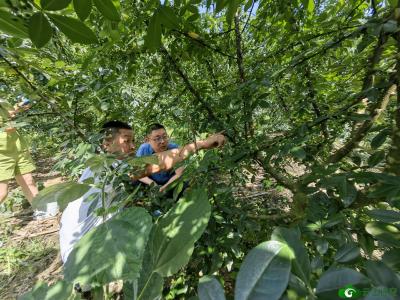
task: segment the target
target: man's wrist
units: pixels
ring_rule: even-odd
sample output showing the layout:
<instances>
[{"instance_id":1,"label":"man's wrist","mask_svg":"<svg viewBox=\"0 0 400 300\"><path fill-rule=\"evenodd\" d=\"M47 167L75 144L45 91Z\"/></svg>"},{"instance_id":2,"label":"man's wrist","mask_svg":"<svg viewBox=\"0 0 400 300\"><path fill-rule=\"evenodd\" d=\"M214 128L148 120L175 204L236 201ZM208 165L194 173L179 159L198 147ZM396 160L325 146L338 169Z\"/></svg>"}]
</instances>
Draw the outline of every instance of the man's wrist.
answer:
<instances>
[{"instance_id":1,"label":"man's wrist","mask_svg":"<svg viewBox=\"0 0 400 300\"><path fill-rule=\"evenodd\" d=\"M200 141L196 141L195 144L196 149L198 150L205 149L205 141L201 140Z\"/></svg>"},{"instance_id":2,"label":"man's wrist","mask_svg":"<svg viewBox=\"0 0 400 300\"><path fill-rule=\"evenodd\" d=\"M16 131L16 128L12 127L7 127L7 129L6 127L4 131L7 133L11 133Z\"/></svg>"}]
</instances>

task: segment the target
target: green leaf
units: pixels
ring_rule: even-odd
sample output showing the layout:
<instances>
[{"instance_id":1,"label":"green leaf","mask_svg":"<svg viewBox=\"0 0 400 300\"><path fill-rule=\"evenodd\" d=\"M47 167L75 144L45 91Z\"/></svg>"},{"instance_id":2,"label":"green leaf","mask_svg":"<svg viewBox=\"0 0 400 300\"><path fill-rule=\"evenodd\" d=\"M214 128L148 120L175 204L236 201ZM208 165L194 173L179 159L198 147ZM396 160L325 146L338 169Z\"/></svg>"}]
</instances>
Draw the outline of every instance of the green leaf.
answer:
<instances>
[{"instance_id":1,"label":"green leaf","mask_svg":"<svg viewBox=\"0 0 400 300\"><path fill-rule=\"evenodd\" d=\"M295 146L297 147L292 148L290 151L291 154L295 157L300 160L302 160L306 158L306 153L302 147Z\"/></svg>"},{"instance_id":2,"label":"green leaf","mask_svg":"<svg viewBox=\"0 0 400 300\"><path fill-rule=\"evenodd\" d=\"M393 250L386 251L383 256L382 259L383 262L391 268L397 271L400 271L400 251L397 250L399 249L391 249Z\"/></svg>"},{"instance_id":3,"label":"green leaf","mask_svg":"<svg viewBox=\"0 0 400 300\"><path fill-rule=\"evenodd\" d=\"M187 193L184 198L179 200L166 215L159 219L153 230L150 241L152 243L150 248L154 258L154 270L164 277L173 275L175 273L188 262L192 253L195 242L200 238L208 223L211 213L211 207L209 203L207 193L204 188L191 190Z\"/></svg>"},{"instance_id":4,"label":"green leaf","mask_svg":"<svg viewBox=\"0 0 400 300\"><path fill-rule=\"evenodd\" d=\"M368 160L368 165L369 167L373 167L380 163L380 162L384 160L385 156L385 152L383 151L377 151L370 156Z\"/></svg>"},{"instance_id":5,"label":"green leaf","mask_svg":"<svg viewBox=\"0 0 400 300\"><path fill-rule=\"evenodd\" d=\"M355 243L348 243L341 247L336 253L335 257L334 258L336 262L343 263L349 262L354 260L360 256L360 250Z\"/></svg>"},{"instance_id":6,"label":"green leaf","mask_svg":"<svg viewBox=\"0 0 400 300\"><path fill-rule=\"evenodd\" d=\"M54 24L73 42L85 44L98 43L97 38L91 29L82 22L76 19L64 16L52 14L48 14L48 15Z\"/></svg>"},{"instance_id":7,"label":"green leaf","mask_svg":"<svg viewBox=\"0 0 400 300\"><path fill-rule=\"evenodd\" d=\"M74 293L73 286L72 284L65 281L59 281L51 286L47 286L47 283L39 281L33 288L32 290L24 294L17 299L20 300L35 300L39 299L44 300L51 300L55 299L64 300L76 300L81 298Z\"/></svg>"},{"instance_id":8,"label":"green leaf","mask_svg":"<svg viewBox=\"0 0 400 300\"><path fill-rule=\"evenodd\" d=\"M305 284L300 278L293 274L290 274L288 289L291 289L295 291L297 295L297 296L304 297L308 295L308 293L309 293Z\"/></svg>"},{"instance_id":9,"label":"green leaf","mask_svg":"<svg viewBox=\"0 0 400 300\"><path fill-rule=\"evenodd\" d=\"M308 0L307 9L307 10L309 14L313 14L315 6L314 1L315 0Z\"/></svg>"},{"instance_id":10,"label":"green leaf","mask_svg":"<svg viewBox=\"0 0 400 300\"><path fill-rule=\"evenodd\" d=\"M144 166L148 164L159 164L159 161L157 156L155 155L147 155L149 156L145 156L129 158L123 161L125 162L132 166Z\"/></svg>"},{"instance_id":11,"label":"green leaf","mask_svg":"<svg viewBox=\"0 0 400 300\"><path fill-rule=\"evenodd\" d=\"M67 7L71 1L72 0L40 0L40 4L43 9L53 11L61 10Z\"/></svg>"},{"instance_id":12,"label":"green leaf","mask_svg":"<svg viewBox=\"0 0 400 300\"><path fill-rule=\"evenodd\" d=\"M256 0L248 0L245 5L244 7L244 11L248 11L250 9L253 4L253 2Z\"/></svg>"},{"instance_id":13,"label":"green leaf","mask_svg":"<svg viewBox=\"0 0 400 300\"><path fill-rule=\"evenodd\" d=\"M155 258L152 252L152 244L154 232L154 225L153 229L150 234L148 243L147 243L143 260L142 267L140 271L140 275L137 284L137 290L133 289L132 291L133 293L131 296L130 294L125 297L128 299L134 299L133 295L137 295L138 300L157 300L161 298L162 294L163 287L164 281L162 276L153 270L154 266L154 262Z\"/></svg>"},{"instance_id":14,"label":"green leaf","mask_svg":"<svg viewBox=\"0 0 400 300\"><path fill-rule=\"evenodd\" d=\"M218 13L224 9L224 7L230 2L227 0L216 0L216 6L215 13Z\"/></svg>"},{"instance_id":15,"label":"green leaf","mask_svg":"<svg viewBox=\"0 0 400 300\"><path fill-rule=\"evenodd\" d=\"M397 25L397 21L393 20L391 20L387 21L387 22L383 24L383 30L384 32L393 33L397 31L398 29Z\"/></svg>"},{"instance_id":16,"label":"green leaf","mask_svg":"<svg viewBox=\"0 0 400 300\"><path fill-rule=\"evenodd\" d=\"M365 230L371 235L375 238L389 245L389 246L400 247L400 233L398 228L390 224L379 222L371 222L366 224Z\"/></svg>"},{"instance_id":17,"label":"green leaf","mask_svg":"<svg viewBox=\"0 0 400 300\"><path fill-rule=\"evenodd\" d=\"M396 273L387 266L381 261L366 261L365 265L367 274L372 281L375 286L383 286L389 288L396 288L397 290L398 296L400 296L400 281Z\"/></svg>"},{"instance_id":18,"label":"green leaf","mask_svg":"<svg viewBox=\"0 0 400 300\"><path fill-rule=\"evenodd\" d=\"M371 147L372 149L376 149L380 147L385 142L387 138L390 133L390 130L386 128L380 132L372 139L371 143Z\"/></svg>"},{"instance_id":19,"label":"green leaf","mask_svg":"<svg viewBox=\"0 0 400 300\"><path fill-rule=\"evenodd\" d=\"M319 299L329 300L332 299L338 299L338 291L348 285L366 286L369 282L368 279L362 274L354 270L347 268L343 268L339 269L333 269L329 270L322 274L317 285L316 292Z\"/></svg>"},{"instance_id":20,"label":"green leaf","mask_svg":"<svg viewBox=\"0 0 400 300\"><path fill-rule=\"evenodd\" d=\"M396 0L387 0L388 4L389 3L392 8L396 8L397 6L398 1Z\"/></svg>"},{"instance_id":21,"label":"green leaf","mask_svg":"<svg viewBox=\"0 0 400 300\"><path fill-rule=\"evenodd\" d=\"M389 177L387 181L383 181L372 191L368 194L368 198L383 198L390 201L393 197L393 201L394 199L399 197L400 193L400 176L397 176L397 178L391 178ZM391 179L396 179L394 180L398 182L390 182Z\"/></svg>"},{"instance_id":22,"label":"green leaf","mask_svg":"<svg viewBox=\"0 0 400 300\"><path fill-rule=\"evenodd\" d=\"M163 277L157 273L153 272L143 288L138 292L138 296L137 300L157 300L161 299L164 282Z\"/></svg>"},{"instance_id":23,"label":"green leaf","mask_svg":"<svg viewBox=\"0 0 400 300\"><path fill-rule=\"evenodd\" d=\"M184 186L184 182L182 181L180 181L176 186L174 189L173 194L173 200L176 201L178 200L178 196L180 195L182 191Z\"/></svg>"},{"instance_id":24,"label":"green leaf","mask_svg":"<svg viewBox=\"0 0 400 300\"><path fill-rule=\"evenodd\" d=\"M3 10L0 10L0 31L13 36L15 37L24 38L29 38L28 29L23 23L21 19L20 18L9 13Z\"/></svg>"},{"instance_id":25,"label":"green leaf","mask_svg":"<svg viewBox=\"0 0 400 300\"><path fill-rule=\"evenodd\" d=\"M372 218L377 219L375 220L381 221L387 223L395 223L400 222L400 212L392 210L378 209L373 209L375 210L370 210L366 211L366 214Z\"/></svg>"},{"instance_id":26,"label":"green leaf","mask_svg":"<svg viewBox=\"0 0 400 300\"><path fill-rule=\"evenodd\" d=\"M328 252L329 245L328 241L324 239L319 239L315 241L317 251L322 255L326 254L327 250Z\"/></svg>"},{"instance_id":27,"label":"green leaf","mask_svg":"<svg viewBox=\"0 0 400 300\"><path fill-rule=\"evenodd\" d=\"M104 17L112 21L120 21L120 15L116 8L111 0L93 0L95 5Z\"/></svg>"},{"instance_id":28,"label":"green leaf","mask_svg":"<svg viewBox=\"0 0 400 300\"><path fill-rule=\"evenodd\" d=\"M314 11L315 5L313 0L302 0L303 9L306 9L308 14L312 15Z\"/></svg>"},{"instance_id":29,"label":"green leaf","mask_svg":"<svg viewBox=\"0 0 400 300\"><path fill-rule=\"evenodd\" d=\"M223 287L221 285L218 281L214 276L204 276L200 278L198 287L198 291L199 299L202 300L225 300L225 296Z\"/></svg>"},{"instance_id":30,"label":"green leaf","mask_svg":"<svg viewBox=\"0 0 400 300\"><path fill-rule=\"evenodd\" d=\"M92 172L97 173L99 173L110 167L115 160L115 158L114 157L110 157L104 154L99 154L90 158L85 162L85 166L90 168Z\"/></svg>"},{"instance_id":31,"label":"green leaf","mask_svg":"<svg viewBox=\"0 0 400 300\"><path fill-rule=\"evenodd\" d=\"M371 256L375 248L374 240L372 236L368 234L364 233L357 233L358 242L362 248L365 252L367 254Z\"/></svg>"},{"instance_id":32,"label":"green leaf","mask_svg":"<svg viewBox=\"0 0 400 300\"><path fill-rule=\"evenodd\" d=\"M187 10L194 14L199 14L199 12L197 6L196 6L192 4L191 5L187 5L186 8Z\"/></svg>"},{"instance_id":33,"label":"green leaf","mask_svg":"<svg viewBox=\"0 0 400 300\"><path fill-rule=\"evenodd\" d=\"M179 28L180 26L180 21L177 15L171 7L165 6L161 6L161 7L159 10L159 16L161 24L162 24L168 28L173 29Z\"/></svg>"},{"instance_id":34,"label":"green leaf","mask_svg":"<svg viewBox=\"0 0 400 300\"><path fill-rule=\"evenodd\" d=\"M35 45L36 47L40 48L47 44L50 39L51 39L52 35L52 29L49 22L43 13L39 12L38 12L31 16L29 23L29 34L30 38Z\"/></svg>"},{"instance_id":35,"label":"green leaf","mask_svg":"<svg viewBox=\"0 0 400 300\"><path fill-rule=\"evenodd\" d=\"M133 207L125 210L111 219L91 230L78 241L68 258L64 266L64 278L71 282L78 282L82 285L96 282L103 285L112 281L119 280L133 280L139 278L139 273L142 263L144 252L152 224L151 217L144 208Z\"/></svg>"},{"instance_id":36,"label":"green leaf","mask_svg":"<svg viewBox=\"0 0 400 300\"><path fill-rule=\"evenodd\" d=\"M141 283L139 277L139 283L137 284L131 281L125 281L123 284L123 291L124 299L149 300L157 300L161 299L164 282L162 276L155 272L149 274L149 276ZM142 269L140 273L140 277L143 275L142 270L148 266L148 265L144 258L143 262ZM146 252L145 258L147 254Z\"/></svg>"},{"instance_id":37,"label":"green leaf","mask_svg":"<svg viewBox=\"0 0 400 300\"><path fill-rule=\"evenodd\" d=\"M296 259L292 260L293 269L293 273L300 277L308 286L309 282L310 276L311 271L310 262L307 250L300 238L300 230L297 228L292 228L276 227L273 232L271 236L271 240L281 241L279 242L285 243L291 248L294 254Z\"/></svg>"},{"instance_id":38,"label":"green leaf","mask_svg":"<svg viewBox=\"0 0 400 300\"><path fill-rule=\"evenodd\" d=\"M346 217L343 214L339 213L337 214L332 216L325 222L324 222L322 227L325 228L331 228L339 224L341 224L345 221Z\"/></svg>"},{"instance_id":39,"label":"green leaf","mask_svg":"<svg viewBox=\"0 0 400 300\"><path fill-rule=\"evenodd\" d=\"M89 16L92 8L92 0L73 0L74 9L80 20L83 21Z\"/></svg>"},{"instance_id":40,"label":"green leaf","mask_svg":"<svg viewBox=\"0 0 400 300\"><path fill-rule=\"evenodd\" d=\"M241 1L239 0L229 0L228 3L228 8L226 14L226 18L228 25L229 26L230 26L237 11Z\"/></svg>"},{"instance_id":41,"label":"green leaf","mask_svg":"<svg viewBox=\"0 0 400 300\"><path fill-rule=\"evenodd\" d=\"M158 49L161 45L161 24L158 12L156 11L150 20L148 27L147 33L145 37L145 45L149 50L154 51Z\"/></svg>"},{"instance_id":42,"label":"green leaf","mask_svg":"<svg viewBox=\"0 0 400 300\"><path fill-rule=\"evenodd\" d=\"M355 184L346 180L346 182L342 184L339 188L339 192L341 197L341 199L345 207L347 207L351 205L353 203L357 196L357 190L354 185Z\"/></svg>"},{"instance_id":43,"label":"green leaf","mask_svg":"<svg viewBox=\"0 0 400 300\"><path fill-rule=\"evenodd\" d=\"M370 45L374 40L371 35L364 35L362 38L362 39L358 45L357 46L357 53L360 53Z\"/></svg>"},{"instance_id":44,"label":"green leaf","mask_svg":"<svg viewBox=\"0 0 400 300\"><path fill-rule=\"evenodd\" d=\"M90 186L86 184L82 184L71 182L67 182L65 183L61 183L50 186L40 191L37 196L33 199L32 204L32 208L44 211L46 210L46 204L57 201L60 210L64 210L68 203L75 200L80 197L84 195L90 188Z\"/></svg>"},{"instance_id":45,"label":"green leaf","mask_svg":"<svg viewBox=\"0 0 400 300\"><path fill-rule=\"evenodd\" d=\"M260 244L254 248L248 253L240 267L236 282L235 291L235 300L260 299L276 300L280 299L288 284L291 267L291 261L294 257L293 253L287 245L276 241L269 241Z\"/></svg>"}]
</instances>

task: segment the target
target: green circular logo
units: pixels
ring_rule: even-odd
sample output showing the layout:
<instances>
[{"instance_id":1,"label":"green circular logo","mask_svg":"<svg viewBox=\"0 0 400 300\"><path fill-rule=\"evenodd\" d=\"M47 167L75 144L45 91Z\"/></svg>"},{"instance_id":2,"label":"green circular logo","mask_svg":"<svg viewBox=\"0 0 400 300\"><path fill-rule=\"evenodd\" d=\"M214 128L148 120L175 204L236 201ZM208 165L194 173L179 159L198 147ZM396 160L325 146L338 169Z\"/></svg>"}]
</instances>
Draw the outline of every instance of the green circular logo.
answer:
<instances>
[{"instance_id":1,"label":"green circular logo","mask_svg":"<svg viewBox=\"0 0 400 300\"><path fill-rule=\"evenodd\" d=\"M351 285L348 285L338 291L338 296L343 299L355 299L361 296L361 291Z\"/></svg>"}]
</instances>

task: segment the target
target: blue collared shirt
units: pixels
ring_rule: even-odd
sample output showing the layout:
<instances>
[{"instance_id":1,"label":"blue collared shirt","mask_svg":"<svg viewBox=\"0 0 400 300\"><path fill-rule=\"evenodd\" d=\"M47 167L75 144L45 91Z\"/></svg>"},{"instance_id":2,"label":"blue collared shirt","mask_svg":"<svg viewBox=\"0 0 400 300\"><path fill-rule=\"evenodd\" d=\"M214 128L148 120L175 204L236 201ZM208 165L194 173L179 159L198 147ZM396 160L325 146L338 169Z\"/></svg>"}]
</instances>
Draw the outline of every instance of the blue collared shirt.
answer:
<instances>
[{"instance_id":1,"label":"blue collared shirt","mask_svg":"<svg viewBox=\"0 0 400 300\"><path fill-rule=\"evenodd\" d=\"M159 185L164 185L171 177L175 175L175 171L165 171L150 175L149 177ZM143 143L145 144L141 144L136 153L136 157L146 156L154 154L155 152L149 143ZM167 148L168 150L173 149L179 148L179 145L174 143L168 143Z\"/></svg>"}]
</instances>

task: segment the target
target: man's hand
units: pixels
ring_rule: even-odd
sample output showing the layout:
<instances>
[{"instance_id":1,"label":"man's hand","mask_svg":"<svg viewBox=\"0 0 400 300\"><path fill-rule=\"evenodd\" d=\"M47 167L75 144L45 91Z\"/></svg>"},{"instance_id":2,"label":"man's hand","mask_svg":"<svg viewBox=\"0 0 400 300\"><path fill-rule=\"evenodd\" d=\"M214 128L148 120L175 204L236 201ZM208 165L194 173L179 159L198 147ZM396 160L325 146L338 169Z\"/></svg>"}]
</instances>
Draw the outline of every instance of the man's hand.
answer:
<instances>
[{"instance_id":1,"label":"man's hand","mask_svg":"<svg viewBox=\"0 0 400 300\"><path fill-rule=\"evenodd\" d=\"M159 190L161 193L165 191L168 186L168 184L164 184L166 185L161 186Z\"/></svg>"},{"instance_id":2,"label":"man's hand","mask_svg":"<svg viewBox=\"0 0 400 300\"><path fill-rule=\"evenodd\" d=\"M9 111L8 112L8 113L11 119L15 118L17 113L19 112L16 110L11 110Z\"/></svg>"},{"instance_id":3,"label":"man's hand","mask_svg":"<svg viewBox=\"0 0 400 300\"><path fill-rule=\"evenodd\" d=\"M201 148L204 149L209 149L217 147L220 147L224 145L226 141L226 137L221 133L217 133L208 137L206 140L202 141Z\"/></svg>"},{"instance_id":4,"label":"man's hand","mask_svg":"<svg viewBox=\"0 0 400 300\"><path fill-rule=\"evenodd\" d=\"M170 178L167 183L166 183L162 186L161 186L159 190L160 192L164 192L171 183L172 183L180 177L181 177L183 173L185 168L184 167L180 167L175 170L175 175Z\"/></svg>"},{"instance_id":5,"label":"man's hand","mask_svg":"<svg viewBox=\"0 0 400 300\"><path fill-rule=\"evenodd\" d=\"M7 127L9 128L5 128L4 132L9 133L11 133L16 132L16 128L12 127Z\"/></svg>"}]
</instances>

